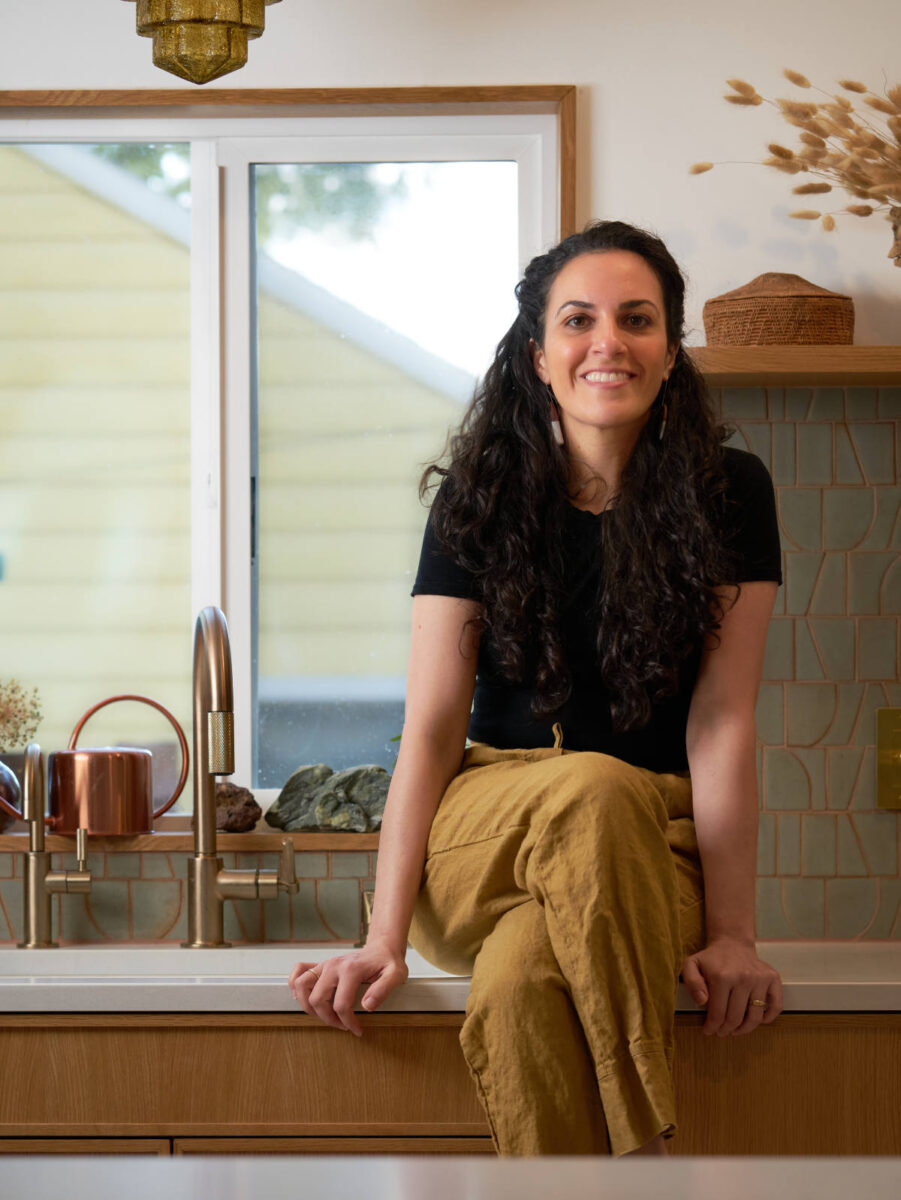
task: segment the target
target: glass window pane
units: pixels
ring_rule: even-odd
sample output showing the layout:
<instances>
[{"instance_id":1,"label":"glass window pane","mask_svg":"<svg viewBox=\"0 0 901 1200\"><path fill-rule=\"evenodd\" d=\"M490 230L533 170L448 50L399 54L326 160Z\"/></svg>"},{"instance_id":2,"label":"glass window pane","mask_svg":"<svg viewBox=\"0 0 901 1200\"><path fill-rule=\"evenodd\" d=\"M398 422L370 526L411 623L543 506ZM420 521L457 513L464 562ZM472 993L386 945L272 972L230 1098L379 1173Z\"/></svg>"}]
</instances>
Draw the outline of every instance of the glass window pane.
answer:
<instances>
[{"instance_id":1,"label":"glass window pane","mask_svg":"<svg viewBox=\"0 0 901 1200\"><path fill-rule=\"evenodd\" d=\"M278 787L298 765L323 761L335 769L372 761L392 769L402 722L412 586L426 514L416 492L423 465L440 454L502 332L516 314L512 289L517 279L517 168L514 162L477 162L257 165L253 170L256 216L257 387L255 621L255 786Z\"/></svg>"},{"instance_id":2,"label":"glass window pane","mask_svg":"<svg viewBox=\"0 0 901 1200\"><path fill-rule=\"evenodd\" d=\"M45 751L64 748L79 717L89 706L112 694L135 692L151 696L171 709L185 727L190 720L191 620L189 578L189 157L186 145L1 145L0 152L0 579L1 675L39 689L44 716L36 737ZM156 747L154 789L164 794L174 770L175 740L165 719L146 706L127 704L103 710L83 730L82 745L127 743Z\"/></svg>"}]
</instances>

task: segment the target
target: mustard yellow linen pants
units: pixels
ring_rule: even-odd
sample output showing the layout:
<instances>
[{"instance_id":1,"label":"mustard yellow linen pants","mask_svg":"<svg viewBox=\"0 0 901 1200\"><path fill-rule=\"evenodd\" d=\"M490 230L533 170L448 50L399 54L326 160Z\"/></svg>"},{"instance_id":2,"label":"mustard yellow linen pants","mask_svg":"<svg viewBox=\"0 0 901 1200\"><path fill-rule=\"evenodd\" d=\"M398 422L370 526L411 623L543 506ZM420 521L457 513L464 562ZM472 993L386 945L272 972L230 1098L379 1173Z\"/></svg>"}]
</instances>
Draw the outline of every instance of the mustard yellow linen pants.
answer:
<instances>
[{"instance_id":1,"label":"mustard yellow linen pants","mask_svg":"<svg viewBox=\"0 0 901 1200\"><path fill-rule=\"evenodd\" d=\"M473 976L460 1041L499 1155L624 1155L662 1134L670 1139L677 1130L672 1073L675 996L682 959L705 944L703 881L694 827L689 773L659 774L600 753L564 751L558 726L556 748L500 751L477 743L466 750L461 768L443 796L431 827L422 881L409 934L410 944L428 961L450 973Z\"/></svg>"}]
</instances>

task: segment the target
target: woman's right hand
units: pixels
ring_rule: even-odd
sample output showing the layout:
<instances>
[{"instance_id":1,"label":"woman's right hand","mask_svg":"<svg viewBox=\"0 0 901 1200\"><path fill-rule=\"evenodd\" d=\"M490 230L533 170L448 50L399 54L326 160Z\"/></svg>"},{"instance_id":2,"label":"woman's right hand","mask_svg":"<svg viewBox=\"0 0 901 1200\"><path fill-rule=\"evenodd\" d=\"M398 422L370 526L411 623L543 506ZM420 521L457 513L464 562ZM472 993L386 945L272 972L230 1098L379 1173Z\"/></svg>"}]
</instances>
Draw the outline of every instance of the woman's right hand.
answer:
<instances>
[{"instance_id":1,"label":"woman's right hand","mask_svg":"<svg viewBox=\"0 0 901 1200\"><path fill-rule=\"evenodd\" d=\"M300 1007L310 1015L315 1015L326 1024L362 1036L362 1030L354 1014L354 1000L360 985L371 985L362 997L361 1004L368 1012L378 1008L394 988L406 981L409 971L403 956L380 941L370 941L363 947L346 954L333 956L320 963L298 962L289 976L289 985Z\"/></svg>"}]
</instances>

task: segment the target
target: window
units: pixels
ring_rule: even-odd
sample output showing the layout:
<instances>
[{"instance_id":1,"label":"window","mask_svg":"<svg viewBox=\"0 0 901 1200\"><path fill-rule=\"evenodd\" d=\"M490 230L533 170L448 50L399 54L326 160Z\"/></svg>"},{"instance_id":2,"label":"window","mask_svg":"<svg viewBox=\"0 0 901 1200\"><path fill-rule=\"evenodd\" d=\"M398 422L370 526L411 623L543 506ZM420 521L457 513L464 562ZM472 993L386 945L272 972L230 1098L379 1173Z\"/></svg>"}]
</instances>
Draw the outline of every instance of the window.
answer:
<instances>
[{"instance_id":1,"label":"window","mask_svg":"<svg viewBox=\"0 0 901 1200\"><path fill-rule=\"evenodd\" d=\"M236 781L253 786L264 805L296 765L324 761L336 768L370 760L390 767L402 721L410 590L425 514L415 490L424 463L436 457L513 312L512 287L525 261L560 234L560 144L557 113L431 109L425 112L298 115L134 116L0 121L0 152L43 173L49 189L69 188L73 202L19 204L23 230L41 227L28 269L25 249L0 266L0 295L12 314L0 353L0 439L6 462L0 597L6 672L39 687L49 716L39 735L45 749L60 748L82 710L112 691L142 691L167 704L185 725L190 719L190 650L194 617L204 604L219 603L229 619L236 693ZM104 741L165 741L165 724L150 709L143 725L128 705L119 717L95 718ZM77 288L64 286L65 234L80 246ZM43 371L24 392L14 365L35 350ZM56 532L36 533L37 513L57 513ZM39 282L52 271L56 289L39 299Z\"/></svg>"},{"instance_id":2,"label":"window","mask_svg":"<svg viewBox=\"0 0 901 1200\"><path fill-rule=\"evenodd\" d=\"M0 621L4 633L0 672L40 691L44 713L39 739L46 749L64 748L81 713L106 696L135 692L148 693L169 708L182 724L190 720L190 660L184 649L191 618L189 438L190 414L189 327L190 293L189 214L178 202L152 190L154 179L116 165L116 161L185 163L180 147L139 143L63 144L24 142L0 145L0 239L0 442L4 465L0 482ZM169 724L151 708L128 704L104 709L85 729L81 744L126 744L133 739L156 750L155 794L165 800L177 776L176 747Z\"/></svg>"}]
</instances>

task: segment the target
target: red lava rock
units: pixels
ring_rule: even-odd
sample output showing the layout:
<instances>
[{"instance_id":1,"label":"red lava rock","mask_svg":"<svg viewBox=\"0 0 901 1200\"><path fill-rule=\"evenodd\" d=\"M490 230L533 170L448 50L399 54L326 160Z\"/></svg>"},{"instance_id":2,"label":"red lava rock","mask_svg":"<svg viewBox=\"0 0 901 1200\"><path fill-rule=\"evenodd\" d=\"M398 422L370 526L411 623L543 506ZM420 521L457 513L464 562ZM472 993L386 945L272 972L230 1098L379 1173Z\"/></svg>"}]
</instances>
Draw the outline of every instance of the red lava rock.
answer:
<instances>
[{"instance_id":1,"label":"red lava rock","mask_svg":"<svg viewBox=\"0 0 901 1200\"><path fill-rule=\"evenodd\" d=\"M227 782L216 782L216 830L222 832L249 832L254 828L262 815L262 811L250 790Z\"/></svg>"}]
</instances>

